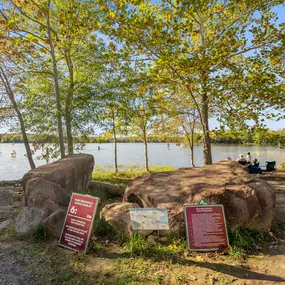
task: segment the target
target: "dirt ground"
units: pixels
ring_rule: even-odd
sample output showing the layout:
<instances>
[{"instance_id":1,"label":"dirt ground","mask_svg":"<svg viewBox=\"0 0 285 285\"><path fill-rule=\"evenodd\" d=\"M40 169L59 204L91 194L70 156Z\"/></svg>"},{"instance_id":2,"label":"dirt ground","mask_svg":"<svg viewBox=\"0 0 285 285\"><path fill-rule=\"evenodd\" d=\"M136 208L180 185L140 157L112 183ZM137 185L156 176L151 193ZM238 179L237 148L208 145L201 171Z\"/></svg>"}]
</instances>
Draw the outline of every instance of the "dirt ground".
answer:
<instances>
[{"instance_id":1,"label":"dirt ground","mask_svg":"<svg viewBox=\"0 0 285 285\"><path fill-rule=\"evenodd\" d=\"M155 261L145 258L131 258L125 256L118 245L108 244L97 251L93 251L87 255L78 254L63 248L58 247L56 239L43 242L37 242L31 238L19 239L14 236L13 227L11 226L0 234L0 284L14 285L55 284L108 284L113 285L158 284L205 284L214 285L223 284L246 285L285 284L285 243L281 241L273 241L264 248L257 254L244 259L216 253L191 253L183 255L180 259L168 261ZM5 220L15 217L21 207L22 189L17 181L12 183L1 183L0 190L0 224ZM272 176L264 178L275 187L277 194L276 219L282 232L285 233L285 172L279 172Z\"/></svg>"}]
</instances>

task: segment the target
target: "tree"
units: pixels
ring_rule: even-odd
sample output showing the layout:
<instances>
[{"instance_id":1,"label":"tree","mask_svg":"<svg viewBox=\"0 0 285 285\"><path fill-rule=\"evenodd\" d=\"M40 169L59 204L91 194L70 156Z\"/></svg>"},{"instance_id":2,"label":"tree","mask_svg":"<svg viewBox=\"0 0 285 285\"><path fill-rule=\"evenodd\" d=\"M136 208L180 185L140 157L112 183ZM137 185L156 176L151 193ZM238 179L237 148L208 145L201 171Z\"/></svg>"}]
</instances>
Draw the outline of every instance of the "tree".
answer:
<instances>
[{"instance_id":1,"label":"tree","mask_svg":"<svg viewBox=\"0 0 285 285\"><path fill-rule=\"evenodd\" d=\"M0 62L0 85L4 86L4 88L13 108L15 111L20 124L21 131L23 138L27 156L31 169L35 169L35 164L33 160L32 153L30 148L29 141L27 135L24 121L19 107L18 106L13 89L12 90L12 85L7 74L7 70L1 61Z\"/></svg>"},{"instance_id":2,"label":"tree","mask_svg":"<svg viewBox=\"0 0 285 285\"><path fill-rule=\"evenodd\" d=\"M251 54L252 51L262 49L279 40L277 27L274 23L277 16L271 12L271 8L284 1L239 1L235 0L223 1L178 1L166 0L154 4L150 2L140 1L106 1L100 5L105 15L104 32L109 34L112 39L124 44L127 52L133 52L134 57L152 61L152 77L156 76L157 81L167 83L172 86L177 86L187 93L197 110L203 134L204 158L204 164L212 164L209 122L209 114L216 115L226 110L223 106L226 102L222 94L228 90L220 91L220 87L217 89L221 74L231 80L232 69L238 63L242 62L246 63L246 58L256 58L257 54ZM221 104L216 104L217 100Z\"/></svg>"},{"instance_id":3,"label":"tree","mask_svg":"<svg viewBox=\"0 0 285 285\"><path fill-rule=\"evenodd\" d=\"M128 115L131 126L130 127L131 133L133 133L142 139L144 146L145 165L146 171L150 171L149 165L148 146L148 135L152 129L157 127L160 122L158 117L156 117L157 111L158 110L157 99L153 92L153 88L145 78L141 78L132 88L132 91L128 101L127 110L128 108Z\"/></svg>"}]
</instances>

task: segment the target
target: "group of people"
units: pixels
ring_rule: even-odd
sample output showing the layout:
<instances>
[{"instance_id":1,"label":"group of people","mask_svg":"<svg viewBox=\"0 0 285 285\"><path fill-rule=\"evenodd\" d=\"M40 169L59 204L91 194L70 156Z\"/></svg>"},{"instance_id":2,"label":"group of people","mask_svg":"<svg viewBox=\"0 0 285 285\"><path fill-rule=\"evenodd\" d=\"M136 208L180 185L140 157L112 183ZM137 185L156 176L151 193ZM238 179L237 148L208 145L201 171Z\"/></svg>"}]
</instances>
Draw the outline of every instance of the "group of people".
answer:
<instances>
[{"instance_id":1,"label":"group of people","mask_svg":"<svg viewBox=\"0 0 285 285\"><path fill-rule=\"evenodd\" d=\"M256 159L256 158L252 160L252 157L249 151L244 159L244 157L243 154L240 154L236 161L242 165L246 166L246 170L251 174L262 174L262 170L259 165L258 159Z\"/></svg>"},{"instance_id":2,"label":"group of people","mask_svg":"<svg viewBox=\"0 0 285 285\"><path fill-rule=\"evenodd\" d=\"M245 157L244 156L243 154L240 154L238 158L236 160L238 163L245 166L245 169L248 173L253 174L262 174L262 170L259 165L258 159L256 159L256 158L252 160L252 156L251 155L249 151ZM227 159L228 160L232 160L229 156Z\"/></svg>"}]
</instances>

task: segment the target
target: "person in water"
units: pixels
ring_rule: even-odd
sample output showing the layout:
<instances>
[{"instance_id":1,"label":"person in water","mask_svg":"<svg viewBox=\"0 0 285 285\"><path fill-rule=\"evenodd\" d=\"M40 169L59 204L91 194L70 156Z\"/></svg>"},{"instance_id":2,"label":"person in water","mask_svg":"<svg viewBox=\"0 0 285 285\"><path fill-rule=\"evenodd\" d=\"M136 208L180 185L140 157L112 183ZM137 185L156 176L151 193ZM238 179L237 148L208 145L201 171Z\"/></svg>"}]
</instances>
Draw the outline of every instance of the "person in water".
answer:
<instances>
[{"instance_id":1,"label":"person in water","mask_svg":"<svg viewBox=\"0 0 285 285\"><path fill-rule=\"evenodd\" d=\"M13 152L12 151L11 156L16 156L16 151L14 149Z\"/></svg>"},{"instance_id":2,"label":"person in water","mask_svg":"<svg viewBox=\"0 0 285 285\"><path fill-rule=\"evenodd\" d=\"M246 158L245 158L249 165L250 163L251 165L252 159L252 157L249 151L246 156Z\"/></svg>"},{"instance_id":3,"label":"person in water","mask_svg":"<svg viewBox=\"0 0 285 285\"><path fill-rule=\"evenodd\" d=\"M98 146L98 151L100 151L100 146Z\"/></svg>"}]
</instances>

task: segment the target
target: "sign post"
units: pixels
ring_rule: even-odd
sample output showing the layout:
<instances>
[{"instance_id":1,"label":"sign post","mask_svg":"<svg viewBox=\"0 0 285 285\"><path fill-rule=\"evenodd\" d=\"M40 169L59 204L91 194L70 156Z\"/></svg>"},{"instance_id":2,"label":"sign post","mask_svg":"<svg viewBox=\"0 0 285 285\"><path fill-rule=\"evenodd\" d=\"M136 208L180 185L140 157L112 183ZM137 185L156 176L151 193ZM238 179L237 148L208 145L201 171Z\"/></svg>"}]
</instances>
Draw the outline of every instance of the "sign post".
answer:
<instances>
[{"instance_id":1,"label":"sign post","mask_svg":"<svg viewBox=\"0 0 285 285\"><path fill-rule=\"evenodd\" d=\"M184 210L187 238L188 242L188 246L190 250L199 251L214 251L222 249L227 249L229 245L227 230L225 220L223 205L185 205Z\"/></svg>"},{"instance_id":2,"label":"sign post","mask_svg":"<svg viewBox=\"0 0 285 285\"><path fill-rule=\"evenodd\" d=\"M76 193L72 193L61 235L59 242L59 245L73 250L85 253L88 247L89 241L93 226L95 216L98 204L100 198L95 197Z\"/></svg>"},{"instance_id":3,"label":"sign post","mask_svg":"<svg viewBox=\"0 0 285 285\"><path fill-rule=\"evenodd\" d=\"M130 208L129 210L132 223L133 230L169 230L169 226L168 215L167 209L159 208Z\"/></svg>"}]
</instances>

